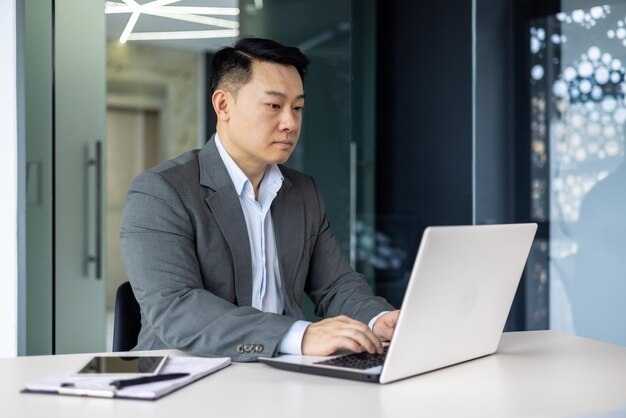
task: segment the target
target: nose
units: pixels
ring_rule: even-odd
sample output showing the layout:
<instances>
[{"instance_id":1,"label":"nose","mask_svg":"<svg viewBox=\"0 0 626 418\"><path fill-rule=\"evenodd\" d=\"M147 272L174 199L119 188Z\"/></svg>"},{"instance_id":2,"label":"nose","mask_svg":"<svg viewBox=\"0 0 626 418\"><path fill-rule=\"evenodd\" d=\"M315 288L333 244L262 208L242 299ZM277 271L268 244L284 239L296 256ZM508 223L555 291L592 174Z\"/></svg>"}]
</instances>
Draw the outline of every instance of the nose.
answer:
<instances>
[{"instance_id":1,"label":"nose","mask_svg":"<svg viewBox=\"0 0 626 418\"><path fill-rule=\"evenodd\" d=\"M292 132L297 130L300 125L300 117L296 114L294 110L286 107L281 114L279 126L279 130L282 131Z\"/></svg>"}]
</instances>

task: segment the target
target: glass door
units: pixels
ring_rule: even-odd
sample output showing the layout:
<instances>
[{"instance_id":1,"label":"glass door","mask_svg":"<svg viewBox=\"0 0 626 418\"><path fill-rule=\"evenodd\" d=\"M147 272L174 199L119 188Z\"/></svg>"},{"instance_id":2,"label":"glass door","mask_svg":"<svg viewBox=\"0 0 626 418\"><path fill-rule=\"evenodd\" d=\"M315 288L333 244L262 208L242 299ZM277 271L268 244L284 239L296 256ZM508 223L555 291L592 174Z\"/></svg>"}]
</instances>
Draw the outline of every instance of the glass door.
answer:
<instances>
[{"instance_id":1,"label":"glass door","mask_svg":"<svg viewBox=\"0 0 626 418\"><path fill-rule=\"evenodd\" d=\"M105 37L103 7L101 3L76 0L59 0L43 4L34 0L25 2L24 43L25 84L26 178L27 207L26 212L26 354L43 354L105 351L105 281L103 221L102 212L104 201L105 89Z\"/></svg>"},{"instance_id":2,"label":"glass door","mask_svg":"<svg viewBox=\"0 0 626 418\"><path fill-rule=\"evenodd\" d=\"M104 182L105 140L105 94L106 90L105 65L105 21L101 3L76 0L57 0L54 4L54 167L54 191L55 353L105 351L106 285L104 220L102 215L105 204Z\"/></svg>"}]
</instances>

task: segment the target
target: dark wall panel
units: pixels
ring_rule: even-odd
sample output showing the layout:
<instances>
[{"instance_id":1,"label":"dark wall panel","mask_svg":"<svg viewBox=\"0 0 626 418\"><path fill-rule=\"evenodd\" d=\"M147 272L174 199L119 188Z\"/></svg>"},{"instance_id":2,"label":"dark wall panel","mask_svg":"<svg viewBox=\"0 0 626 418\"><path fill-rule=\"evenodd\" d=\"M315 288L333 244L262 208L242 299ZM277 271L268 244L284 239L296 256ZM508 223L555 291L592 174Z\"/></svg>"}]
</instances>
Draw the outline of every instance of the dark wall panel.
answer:
<instances>
[{"instance_id":1,"label":"dark wall panel","mask_svg":"<svg viewBox=\"0 0 626 418\"><path fill-rule=\"evenodd\" d=\"M407 0L378 1L378 35L377 146L377 229L399 247L404 247L406 253L404 265L398 269L380 270L377 275L377 291L396 304L400 302L421 234L425 227L431 225L469 224L472 220L472 26L471 1L439 2L418 2Z\"/></svg>"},{"instance_id":2,"label":"dark wall panel","mask_svg":"<svg viewBox=\"0 0 626 418\"><path fill-rule=\"evenodd\" d=\"M514 177L516 166L513 152L515 143L514 114L516 95L513 72L514 68L513 41L513 3L499 0L478 0L477 4L476 57L476 107L475 111L476 135L476 223L481 224L514 222L514 206L515 196Z\"/></svg>"}]
</instances>

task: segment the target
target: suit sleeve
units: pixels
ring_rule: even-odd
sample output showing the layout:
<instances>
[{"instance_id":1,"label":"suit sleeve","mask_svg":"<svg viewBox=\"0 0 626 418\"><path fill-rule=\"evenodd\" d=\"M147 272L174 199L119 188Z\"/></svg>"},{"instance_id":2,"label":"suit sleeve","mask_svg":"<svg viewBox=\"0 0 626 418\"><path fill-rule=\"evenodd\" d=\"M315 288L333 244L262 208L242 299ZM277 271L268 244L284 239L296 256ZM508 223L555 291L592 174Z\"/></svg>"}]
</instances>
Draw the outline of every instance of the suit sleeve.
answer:
<instances>
[{"instance_id":1,"label":"suit sleeve","mask_svg":"<svg viewBox=\"0 0 626 418\"><path fill-rule=\"evenodd\" d=\"M368 324L372 318L384 311L390 311L396 309L381 298L374 295L364 276L356 272L352 269L343 255L329 225L321 196L314 184L317 208L320 220L309 268L309 276L307 280L306 290L316 307L316 315L324 317L333 317L339 315L345 315Z\"/></svg>"},{"instance_id":2,"label":"suit sleeve","mask_svg":"<svg viewBox=\"0 0 626 418\"><path fill-rule=\"evenodd\" d=\"M138 349L150 349L163 345L199 355L212 356L227 356L236 361L252 361L261 356L270 356L275 354L279 340L296 319L285 316L263 312L251 307L239 307L212 293L204 287L196 251L193 222L175 189L158 173L148 171L137 177L129 190L122 217L122 227L120 236L126 269L136 297L141 307L142 325L155 332L147 332L143 328ZM156 338L160 339L163 344L155 344Z\"/></svg>"}]
</instances>

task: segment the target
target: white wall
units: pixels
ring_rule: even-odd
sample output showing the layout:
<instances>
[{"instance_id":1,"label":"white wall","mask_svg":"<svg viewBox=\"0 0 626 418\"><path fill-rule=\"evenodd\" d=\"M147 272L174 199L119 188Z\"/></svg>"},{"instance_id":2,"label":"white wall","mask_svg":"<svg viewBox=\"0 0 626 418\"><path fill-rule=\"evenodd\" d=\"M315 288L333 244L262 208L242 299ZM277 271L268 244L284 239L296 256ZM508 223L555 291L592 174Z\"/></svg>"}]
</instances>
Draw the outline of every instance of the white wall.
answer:
<instances>
[{"instance_id":1,"label":"white wall","mask_svg":"<svg viewBox=\"0 0 626 418\"><path fill-rule=\"evenodd\" d=\"M0 198L2 202L0 206L0 357L17 356L17 310L18 256L17 201L18 143L16 62L16 6L15 1L0 1L0 53L3 63L0 67L0 127L2 127L2 135L0 139Z\"/></svg>"}]
</instances>

